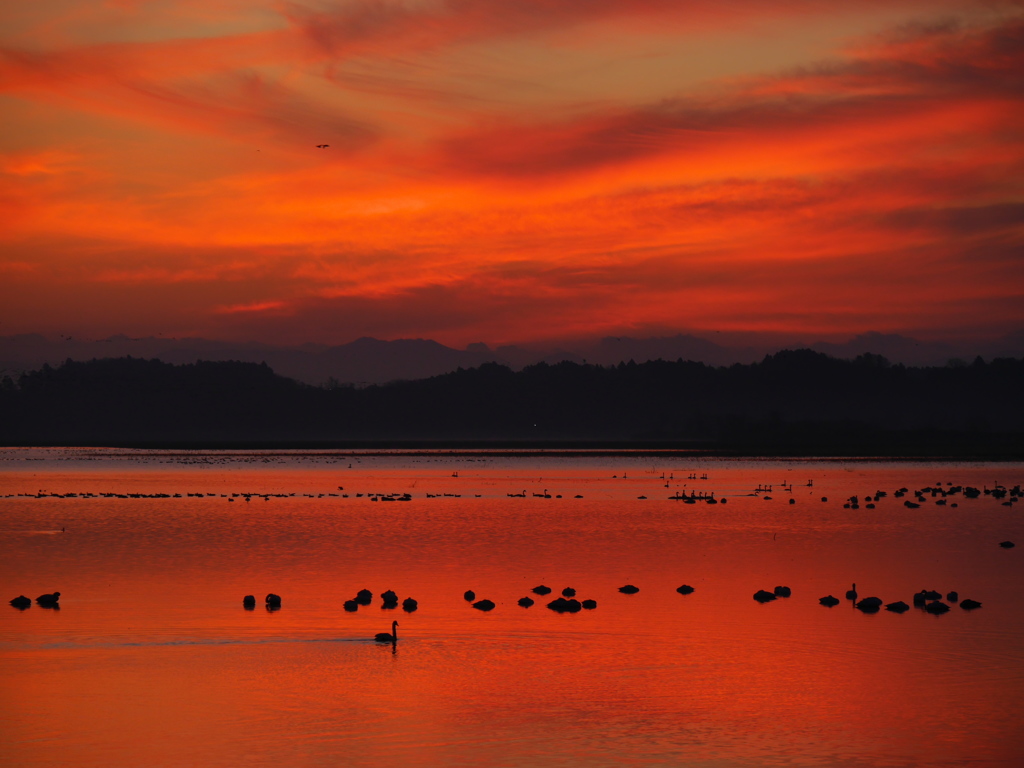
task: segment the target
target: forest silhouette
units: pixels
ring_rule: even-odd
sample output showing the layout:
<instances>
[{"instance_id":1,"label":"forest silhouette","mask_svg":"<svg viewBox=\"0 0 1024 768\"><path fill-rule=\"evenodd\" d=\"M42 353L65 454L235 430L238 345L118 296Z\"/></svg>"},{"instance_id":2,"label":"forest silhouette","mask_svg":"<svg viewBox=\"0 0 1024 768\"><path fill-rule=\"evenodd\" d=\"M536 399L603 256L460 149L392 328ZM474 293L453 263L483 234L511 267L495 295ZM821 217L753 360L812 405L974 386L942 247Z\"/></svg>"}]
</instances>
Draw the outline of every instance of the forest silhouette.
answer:
<instances>
[{"instance_id":1,"label":"forest silhouette","mask_svg":"<svg viewBox=\"0 0 1024 768\"><path fill-rule=\"evenodd\" d=\"M659 446L744 454L901 455L1018 457L1024 454L1024 360L1008 358L923 368L894 365L876 354L845 361L806 349L772 354L755 364L718 367L687 361L630 362L608 367L575 363L539 364L516 371L494 363L425 379L358 388L342 385L315 387L276 375L265 363L210 362L181 365L127 357L49 366L0 383L0 442L6 445L240 446L314 446L465 444L524 446Z\"/></svg>"}]
</instances>

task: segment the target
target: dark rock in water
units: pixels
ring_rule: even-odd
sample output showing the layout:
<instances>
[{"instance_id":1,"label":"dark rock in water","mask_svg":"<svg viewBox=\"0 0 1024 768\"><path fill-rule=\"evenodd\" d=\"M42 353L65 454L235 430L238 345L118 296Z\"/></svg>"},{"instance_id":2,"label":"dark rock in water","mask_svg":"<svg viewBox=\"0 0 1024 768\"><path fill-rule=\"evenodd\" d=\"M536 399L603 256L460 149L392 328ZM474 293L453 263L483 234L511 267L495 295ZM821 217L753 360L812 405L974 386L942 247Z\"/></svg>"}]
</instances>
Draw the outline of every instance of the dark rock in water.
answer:
<instances>
[{"instance_id":1,"label":"dark rock in water","mask_svg":"<svg viewBox=\"0 0 1024 768\"><path fill-rule=\"evenodd\" d=\"M408 596L403 602L402 607L404 611L410 613L416 611L418 608L418 601Z\"/></svg>"},{"instance_id":2,"label":"dark rock in water","mask_svg":"<svg viewBox=\"0 0 1024 768\"><path fill-rule=\"evenodd\" d=\"M487 599L484 599L473 603L473 607L478 610L485 611L490 611L495 607L495 603Z\"/></svg>"},{"instance_id":3,"label":"dark rock in water","mask_svg":"<svg viewBox=\"0 0 1024 768\"><path fill-rule=\"evenodd\" d=\"M828 595L819 599L820 604L828 607L832 607L839 604L840 600L832 595Z\"/></svg>"},{"instance_id":4,"label":"dark rock in water","mask_svg":"<svg viewBox=\"0 0 1024 768\"><path fill-rule=\"evenodd\" d=\"M928 613L936 615L943 614L950 610L949 605L937 600L925 606L925 609Z\"/></svg>"},{"instance_id":5,"label":"dark rock in water","mask_svg":"<svg viewBox=\"0 0 1024 768\"><path fill-rule=\"evenodd\" d=\"M776 595L772 592L769 592L765 590L760 590L753 595L753 599L761 603L772 601L777 599Z\"/></svg>"},{"instance_id":6,"label":"dark rock in water","mask_svg":"<svg viewBox=\"0 0 1024 768\"><path fill-rule=\"evenodd\" d=\"M902 601L891 603L885 605L885 609L890 612L903 613L910 609L909 605Z\"/></svg>"},{"instance_id":7,"label":"dark rock in water","mask_svg":"<svg viewBox=\"0 0 1024 768\"><path fill-rule=\"evenodd\" d=\"M791 589L787 586L775 586L773 593L778 597L783 597L787 598L791 596Z\"/></svg>"},{"instance_id":8,"label":"dark rock in water","mask_svg":"<svg viewBox=\"0 0 1024 768\"><path fill-rule=\"evenodd\" d=\"M36 598L36 603L41 606L46 607L53 607L57 605L60 597L61 592L56 592L42 595Z\"/></svg>"},{"instance_id":9,"label":"dark rock in water","mask_svg":"<svg viewBox=\"0 0 1024 768\"><path fill-rule=\"evenodd\" d=\"M881 608L883 601L877 597L868 597L862 599L855 603L855 607L863 612L870 613L875 613Z\"/></svg>"},{"instance_id":10,"label":"dark rock in water","mask_svg":"<svg viewBox=\"0 0 1024 768\"><path fill-rule=\"evenodd\" d=\"M551 593L552 589L544 585L540 585L533 588L532 592L539 595L546 595Z\"/></svg>"},{"instance_id":11,"label":"dark rock in water","mask_svg":"<svg viewBox=\"0 0 1024 768\"><path fill-rule=\"evenodd\" d=\"M380 595L385 605L390 604L397 605L398 601L398 597L396 593L392 590L388 590Z\"/></svg>"},{"instance_id":12,"label":"dark rock in water","mask_svg":"<svg viewBox=\"0 0 1024 768\"><path fill-rule=\"evenodd\" d=\"M254 595L246 595L243 599L243 607L250 610L254 609L256 604L256 599Z\"/></svg>"},{"instance_id":13,"label":"dark rock in water","mask_svg":"<svg viewBox=\"0 0 1024 768\"><path fill-rule=\"evenodd\" d=\"M954 603L958 601L959 597L957 591L950 591L946 596L946 600Z\"/></svg>"},{"instance_id":14,"label":"dark rock in water","mask_svg":"<svg viewBox=\"0 0 1024 768\"><path fill-rule=\"evenodd\" d=\"M32 600L23 595L22 595L10 600L10 605L21 610L31 607Z\"/></svg>"},{"instance_id":15,"label":"dark rock in water","mask_svg":"<svg viewBox=\"0 0 1024 768\"><path fill-rule=\"evenodd\" d=\"M356 594L355 601L361 605L370 605L374 596L371 591L367 589L362 589Z\"/></svg>"},{"instance_id":16,"label":"dark rock in water","mask_svg":"<svg viewBox=\"0 0 1024 768\"><path fill-rule=\"evenodd\" d=\"M565 597L574 597L576 594L576 589L569 587L562 590L562 595Z\"/></svg>"},{"instance_id":17,"label":"dark rock in water","mask_svg":"<svg viewBox=\"0 0 1024 768\"><path fill-rule=\"evenodd\" d=\"M692 586L684 584L677 588L676 591L682 595L686 595L690 594L694 592L694 588Z\"/></svg>"},{"instance_id":18,"label":"dark rock in water","mask_svg":"<svg viewBox=\"0 0 1024 768\"><path fill-rule=\"evenodd\" d=\"M518 600L518 605L522 606L527 608L533 606L535 601L529 597L523 597Z\"/></svg>"},{"instance_id":19,"label":"dark rock in water","mask_svg":"<svg viewBox=\"0 0 1024 768\"><path fill-rule=\"evenodd\" d=\"M628 594L634 594L640 592L639 588L631 584L627 584L627 585L620 587L619 590L621 593Z\"/></svg>"},{"instance_id":20,"label":"dark rock in water","mask_svg":"<svg viewBox=\"0 0 1024 768\"><path fill-rule=\"evenodd\" d=\"M590 599L582 601L581 605L583 609L591 610L596 609L597 605L596 600Z\"/></svg>"},{"instance_id":21,"label":"dark rock in water","mask_svg":"<svg viewBox=\"0 0 1024 768\"><path fill-rule=\"evenodd\" d=\"M475 592L471 590L467 590L464 594L464 599L469 602L474 601L476 597Z\"/></svg>"},{"instance_id":22,"label":"dark rock in water","mask_svg":"<svg viewBox=\"0 0 1024 768\"><path fill-rule=\"evenodd\" d=\"M282 603L281 597L272 593L268 593L265 599L267 607L272 608L280 608Z\"/></svg>"},{"instance_id":23,"label":"dark rock in water","mask_svg":"<svg viewBox=\"0 0 1024 768\"><path fill-rule=\"evenodd\" d=\"M355 600L348 600L344 602L344 610L348 612L354 612L358 610L360 603Z\"/></svg>"},{"instance_id":24,"label":"dark rock in water","mask_svg":"<svg viewBox=\"0 0 1024 768\"><path fill-rule=\"evenodd\" d=\"M1000 542L999 546L1007 549L1015 547L1015 543L1011 541L1007 540L1007 541Z\"/></svg>"},{"instance_id":25,"label":"dark rock in water","mask_svg":"<svg viewBox=\"0 0 1024 768\"><path fill-rule=\"evenodd\" d=\"M562 613L568 612L572 613L579 612L582 607L581 603L577 600L573 599L567 599L560 597L548 603L548 608L557 612Z\"/></svg>"},{"instance_id":26,"label":"dark rock in water","mask_svg":"<svg viewBox=\"0 0 1024 768\"><path fill-rule=\"evenodd\" d=\"M983 603L970 599L965 599L960 603L960 607L965 610L973 610L981 607Z\"/></svg>"}]
</instances>

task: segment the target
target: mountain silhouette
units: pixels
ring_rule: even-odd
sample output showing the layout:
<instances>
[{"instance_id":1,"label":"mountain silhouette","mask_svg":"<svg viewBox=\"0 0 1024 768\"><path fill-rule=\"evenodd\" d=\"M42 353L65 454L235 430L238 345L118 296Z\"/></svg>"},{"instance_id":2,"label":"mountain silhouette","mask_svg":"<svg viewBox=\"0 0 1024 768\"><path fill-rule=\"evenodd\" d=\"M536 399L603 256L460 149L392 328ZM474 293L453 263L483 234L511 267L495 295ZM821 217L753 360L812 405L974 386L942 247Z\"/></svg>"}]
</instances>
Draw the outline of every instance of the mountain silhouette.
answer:
<instances>
[{"instance_id":1,"label":"mountain silhouette","mask_svg":"<svg viewBox=\"0 0 1024 768\"><path fill-rule=\"evenodd\" d=\"M73 361L0 381L0 442L10 445L268 444L272 443L321 444L469 441L495 443L592 443L655 444L758 453L1018 456L1024 454L1024 409L1018 404L1024 387L1024 359L1002 359L936 367L906 367L869 353L849 362L805 349L779 352L753 364L716 367L689 361L630 362L607 366L569 362L530 365L520 371L492 362L428 378L384 385L315 387L277 375L267 364L207 361L184 365L131 358Z\"/></svg>"}]
</instances>

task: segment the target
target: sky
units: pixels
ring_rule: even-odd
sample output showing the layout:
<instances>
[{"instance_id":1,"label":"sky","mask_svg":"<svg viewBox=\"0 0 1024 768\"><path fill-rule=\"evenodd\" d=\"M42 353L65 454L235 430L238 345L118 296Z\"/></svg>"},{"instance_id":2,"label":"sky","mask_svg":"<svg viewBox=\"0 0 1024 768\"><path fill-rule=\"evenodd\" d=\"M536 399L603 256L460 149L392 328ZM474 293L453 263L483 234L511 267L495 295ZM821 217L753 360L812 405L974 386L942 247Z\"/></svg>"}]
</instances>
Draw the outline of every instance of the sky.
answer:
<instances>
[{"instance_id":1,"label":"sky","mask_svg":"<svg viewBox=\"0 0 1024 768\"><path fill-rule=\"evenodd\" d=\"M99 338L114 334L188 336L281 343L345 343L360 337L434 339L449 345L525 343L611 335L746 333L837 339L872 330L932 340L991 339L1024 331L1024 2L955 0L434 0L51 0L46 3L6 3L0 15L0 335L31 333Z\"/></svg>"}]
</instances>

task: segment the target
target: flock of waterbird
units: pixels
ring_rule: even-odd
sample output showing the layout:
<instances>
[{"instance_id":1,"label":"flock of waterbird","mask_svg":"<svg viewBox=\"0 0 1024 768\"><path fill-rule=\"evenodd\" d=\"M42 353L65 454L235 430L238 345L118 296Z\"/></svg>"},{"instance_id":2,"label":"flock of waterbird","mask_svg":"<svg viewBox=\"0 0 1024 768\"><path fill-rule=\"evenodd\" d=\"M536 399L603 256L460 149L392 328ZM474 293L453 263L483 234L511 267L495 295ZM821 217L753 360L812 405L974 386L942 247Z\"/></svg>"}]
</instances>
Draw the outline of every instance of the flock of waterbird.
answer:
<instances>
[{"instance_id":1,"label":"flock of waterbird","mask_svg":"<svg viewBox=\"0 0 1024 768\"><path fill-rule=\"evenodd\" d=\"M990 495L1004 506L1013 506L1024 494L1020 485L1007 488L997 483L991 489L940 483L911 491L904 486L893 493L894 498L915 497L902 502L906 508L918 508L930 498L939 506L958 507L949 497L977 498ZM933 615L940 615L949 611L951 602L968 611L980 608L982 603L972 599L960 600L957 591L946 592L944 603L942 592L923 589L912 596L913 605ZM146 493L86 492L56 493L40 490L36 493L7 494L6 497L139 499L144 498L183 498L181 493ZM332 497L349 498L341 485L337 493L189 493L185 497L223 497L229 501L297 497L319 498ZM855 582L845 595L855 608L865 613L876 613L884 607L887 612L904 613L912 607L903 601L887 603L877 596L860 597ZM565 587L559 596L546 604L548 608L558 613L573 613L597 608L597 601L591 598L578 601L575 588ZM714 492L694 491L677 491L668 499L693 504L699 501L710 504L726 503L726 498L716 498ZM872 509L889 494L883 490L863 496L850 496L842 506L847 509L859 509L862 501L866 509ZM789 586L777 586L772 591L761 589L752 598L761 604L792 596ZM410 501L413 497L409 492L355 493L356 498L365 497L372 501ZM363 588L352 599L344 601L344 609L350 613L373 603L373 592ZM493 610L497 605L490 599L477 600L474 590L467 590L463 597L473 608L485 612ZM34 600L39 607L59 609L60 591L41 595ZM377 633L373 639L377 642L397 644L398 620L394 620L391 633ZM395 609L399 603L397 594L391 589L380 594L383 609ZM268 593L264 602L268 611L280 610L283 600L278 594ZM746 495L771 500L772 485L759 484L754 491ZM9 601L14 608L25 611L34 602L23 594ZM402 603L402 609L410 614L418 609L418 601L408 596ZM842 602L831 594L818 599L820 604L830 608ZM542 598L554 591L546 585L538 585L531 591ZM247 610L255 610L255 595L245 595L242 606ZM641 590L631 583L618 588L622 594L635 594ZM526 609L536 604L533 598L525 596L516 602ZM542 493L533 493L534 498L563 498L544 489ZM677 588L678 593L685 595L694 593L694 587L684 584ZM427 498L462 496L454 493L426 493ZM517 493L506 493L509 498L526 498L527 490ZM1007 539L999 543L1000 548L1009 549L1016 545ZM688 479L708 479L706 474L691 473ZM793 485L783 481L782 490L792 493ZM671 481L675 477L662 474L661 480ZM813 481L807 481L807 487L813 487ZM794 504L797 499L790 497L789 503ZM829 499L822 495L821 503Z\"/></svg>"}]
</instances>

